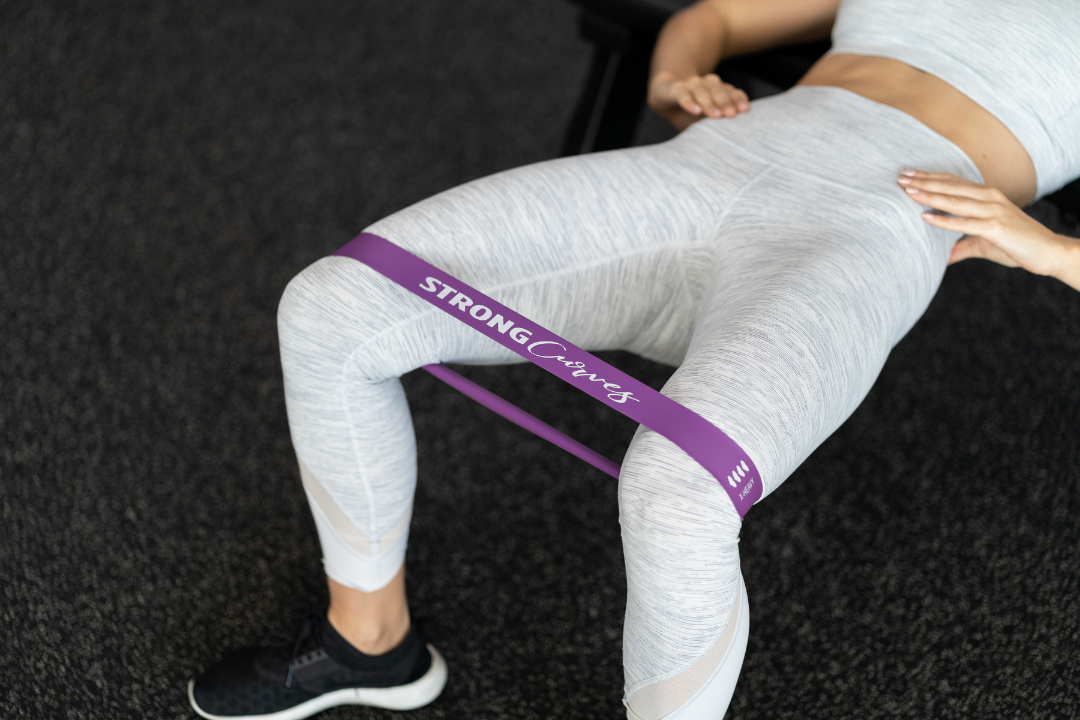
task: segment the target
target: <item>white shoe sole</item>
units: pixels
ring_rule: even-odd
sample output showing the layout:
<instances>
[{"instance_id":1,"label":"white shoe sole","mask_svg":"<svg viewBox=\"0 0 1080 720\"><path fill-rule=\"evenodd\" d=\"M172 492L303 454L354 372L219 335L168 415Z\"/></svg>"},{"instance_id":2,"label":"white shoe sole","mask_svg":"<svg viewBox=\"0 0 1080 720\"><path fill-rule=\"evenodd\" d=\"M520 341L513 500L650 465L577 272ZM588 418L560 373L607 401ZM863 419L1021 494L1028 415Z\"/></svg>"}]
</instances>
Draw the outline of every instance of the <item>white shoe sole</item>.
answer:
<instances>
[{"instance_id":1,"label":"white shoe sole","mask_svg":"<svg viewBox=\"0 0 1080 720\"><path fill-rule=\"evenodd\" d=\"M288 709L266 715L220 716L207 713L197 705L193 695L194 679L189 681L188 692L190 704L197 714L208 720L301 720L329 708L341 705L362 705L394 710L410 710L429 704L442 692L447 680L447 666L441 654L430 645L426 645L432 657L431 667L420 679L406 685L387 688L347 688L327 693Z\"/></svg>"}]
</instances>

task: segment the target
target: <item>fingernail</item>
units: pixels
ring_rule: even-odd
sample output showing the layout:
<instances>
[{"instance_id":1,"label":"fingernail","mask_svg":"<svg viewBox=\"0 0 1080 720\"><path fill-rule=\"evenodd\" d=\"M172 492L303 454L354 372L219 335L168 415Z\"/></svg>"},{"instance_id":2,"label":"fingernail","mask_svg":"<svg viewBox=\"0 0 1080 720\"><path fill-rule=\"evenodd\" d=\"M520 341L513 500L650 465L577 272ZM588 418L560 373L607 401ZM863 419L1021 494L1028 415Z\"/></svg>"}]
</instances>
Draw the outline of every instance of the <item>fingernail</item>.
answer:
<instances>
[{"instance_id":1,"label":"fingernail","mask_svg":"<svg viewBox=\"0 0 1080 720\"><path fill-rule=\"evenodd\" d=\"M920 192L917 188L911 187L908 187L904 188L905 192L912 195L918 194Z\"/></svg>"},{"instance_id":2,"label":"fingernail","mask_svg":"<svg viewBox=\"0 0 1080 720\"><path fill-rule=\"evenodd\" d=\"M917 171L911 170L903 170L900 175L907 176L915 176L917 173Z\"/></svg>"},{"instance_id":3,"label":"fingernail","mask_svg":"<svg viewBox=\"0 0 1080 720\"><path fill-rule=\"evenodd\" d=\"M907 177L901 177L898 179L898 183L902 185L908 185L914 181L911 178Z\"/></svg>"}]
</instances>

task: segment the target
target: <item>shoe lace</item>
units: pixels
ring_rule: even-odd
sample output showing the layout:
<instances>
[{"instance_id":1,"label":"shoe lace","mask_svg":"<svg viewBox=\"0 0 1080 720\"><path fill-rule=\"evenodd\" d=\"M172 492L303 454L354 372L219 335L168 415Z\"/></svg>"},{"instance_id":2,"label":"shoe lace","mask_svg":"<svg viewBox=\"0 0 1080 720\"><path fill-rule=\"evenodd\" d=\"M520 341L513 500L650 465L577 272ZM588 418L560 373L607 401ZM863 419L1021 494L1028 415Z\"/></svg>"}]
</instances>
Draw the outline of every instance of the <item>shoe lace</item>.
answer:
<instances>
[{"instance_id":1,"label":"shoe lace","mask_svg":"<svg viewBox=\"0 0 1080 720\"><path fill-rule=\"evenodd\" d=\"M293 648L290 657L285 683L285 688L291 688L295 670L300 653L300 649L308 638L312 637L321 622L321 615L312 611L304 619L298 633L294 638L280 631L269 632L264 639L264 643L272 647L284 648L292 644Z\"/></svg>"}]
</instances>

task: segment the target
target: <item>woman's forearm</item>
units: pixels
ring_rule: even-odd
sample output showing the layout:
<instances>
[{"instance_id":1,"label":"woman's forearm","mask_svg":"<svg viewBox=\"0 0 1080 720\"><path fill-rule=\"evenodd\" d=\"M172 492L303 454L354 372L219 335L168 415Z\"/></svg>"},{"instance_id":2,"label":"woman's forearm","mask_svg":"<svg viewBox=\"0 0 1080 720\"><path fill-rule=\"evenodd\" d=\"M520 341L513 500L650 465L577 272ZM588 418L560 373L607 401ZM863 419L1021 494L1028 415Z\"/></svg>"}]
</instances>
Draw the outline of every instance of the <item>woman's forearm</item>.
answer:
<instances>
[{"instance_id":1,"label":"woman's forearm","mask_svg":"<svg viewBox=\"0 0 1080 720\"><path fill-rule=\"evenodd\" d=\"M652 57L651 78L655 79L664 74L673 80L710 73L722 59L725 34L724 20L714 3L705 2L696 4L675 14L662 28Z\"/></svg>"},{"instance_id":2,"label":"woman's forearm","mask_svg":"<svg viewBox=\"0 0 1080 720\"><path fill-rule=\"evenodd\" d=\"M711 73L720 61L729 57L755 52L782 45L828 37L840 0L702 0L673 16L662 28L653 56L651 76L655 79L658 75L670 73L670 77L677 80Z\"/></svg>"}]
</instances>

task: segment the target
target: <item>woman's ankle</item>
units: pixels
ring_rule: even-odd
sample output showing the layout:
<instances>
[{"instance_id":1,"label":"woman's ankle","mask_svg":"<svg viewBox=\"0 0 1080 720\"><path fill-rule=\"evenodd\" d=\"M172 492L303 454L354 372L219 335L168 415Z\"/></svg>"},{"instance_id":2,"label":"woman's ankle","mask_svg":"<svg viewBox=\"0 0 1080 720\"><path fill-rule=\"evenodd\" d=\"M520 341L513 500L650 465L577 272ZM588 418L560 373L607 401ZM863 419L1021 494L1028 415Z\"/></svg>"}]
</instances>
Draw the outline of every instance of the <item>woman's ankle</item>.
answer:
<instances>
[{"instance_id":1,"label":"woman's ankle","mask_svg":"<svg viewBox=\"0 0 1080 720\"><path fill-rule=\"evenodd\" d=\"M358 650L367 655L382 655L396 648L407 636L411 625L404 584L404 566L384 588L368 593L349 587L328 578L330 593L330 604L327 614L328 620L341 636Z\"/></svg>"},{"instance_id":2,"label":"woman's ankle","mask_svg":"<svg viewBox=\"0 0 1080 720\"><path fill-rule=\"evenodd\" d=\"M386 654L399 646L408 634L411 624L407 612L403 620L394 621L374 622L367 620L358 620L337 611L332 606L327 613L327 619L337 632L356 649L365 654L375 656Z\"/></svg>"}]
</instances>

